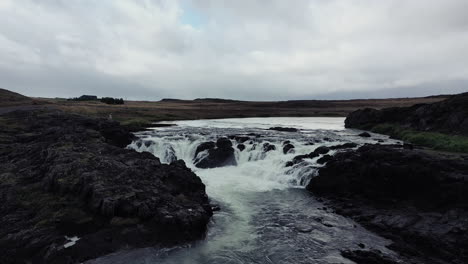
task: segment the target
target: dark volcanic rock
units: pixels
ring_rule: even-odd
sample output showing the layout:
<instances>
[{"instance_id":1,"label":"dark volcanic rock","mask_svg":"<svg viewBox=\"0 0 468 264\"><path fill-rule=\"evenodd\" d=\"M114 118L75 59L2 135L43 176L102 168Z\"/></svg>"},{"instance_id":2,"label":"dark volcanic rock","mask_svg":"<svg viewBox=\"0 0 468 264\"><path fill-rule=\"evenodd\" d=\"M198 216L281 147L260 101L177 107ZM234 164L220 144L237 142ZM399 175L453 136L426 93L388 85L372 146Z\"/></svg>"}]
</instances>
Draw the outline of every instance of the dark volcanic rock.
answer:
<instances>
[{"instance_id":1,"label":"dark volcanic rock","mask_svg":"<svg viewBox=\"0 0 468 264\"><path fill-rule=\"evenodd\" d=\"M365 226L394 241L390 247L404 255L413 256L424 259L424 263L468 263L468 163L456 155L444 157L419 150L409 150L391 146L379 145L366 145L355 151L338 153L319 171L319 175L311 179L307 189L318 195L328 197L338 213L351 217Z\"/></svg>"},{"instance_id":2,"label":"dark volcanic rock","mask_svg":"<svg viewBox=\"0 0 468 264\"><path fill-rule=\"evenodd\" d=\"M195 161L195 166L199 168L211 168L227 166L233 165L237 165L234 153L234 149L232 146L232 142L227 138L219 138L214 147L213 142L206 142L197 147L196 156L194 157ZM206 150L208 151L207 155L202 157L198 157L199 149L204 151Z\"/></svg>"},{"instance_id":3,"label":"dark volcanic rock","mask_svg":"<svg viewBox=\"0 0 468 264\"><path fill-rule=\"evenodd\" d=\"M217 148L223 148L221 149L232 147L232 143L228 138L222 137L223 138L219 138L216 143Z\"/></svg>"},{"instance_id":4,"label":"dark volcanic rock","mask_svg":"<svg viewBox=\"0 0 468 264\"><path fill-rule=\"evenodd\" d=\"M295 147L295 146L289 143L283 146L283 153L286 154L290 152L290 151L293 152Z\"/></svg>"},{"instance_id":5,"label":"dark volcanic rock","mask_svg":"<svg viewBox=\"0 0 468 264\"><path fill-rule=\"evenodd\" d=\"M371 137L371 135L367 132L363 132L359 134L358 135L358 136L363 137Z\"/></svg>"},{"instance_id":6,"label":"dark volcanic rock","mask_svg":"<svg viewBox=\"0 0 468 264\"><path fill-rule=\"evenodd\" d=\"M402 126L422 131L435 131L456 134L468 135L468 93L462 93L451 97L443 101L430 104L419 104L411 107L393 108L387 108L379 110L369 108L358 110L349 114L345 121L345 126L349 128L354 128L369 129L378 124L387 123L395 123Z\"/></svg>"},{"instance_id":7,"label":"dark volcanic rock","mask_svg":"<svg viewBox=\"0 0 468 264\"><path fill-rule=\"evenodd\" d=\"M354 148L358 146L356 143L348 142L349 143L345 143L340 145L331 146L330 149L332 150L345 149L350 148Z\"/></svg>"},{"instance_id":8,"label":"dark volcanic rock","mask_svg":"<svg viewBox=\"0 0 468 264\"><path fill-rule=\"evenodd\" d=\"M318 164L322 164L326 163L332 159L332 156L330 155L324 155L324 156L318 159L317 162Z\"/></svg>"},{"instance_id":9,"label":"dark volcanic rock","mask_svg":"<svg viewBox=\"0 0 468 264\"><path fill-rule=\"evenodd\" d=\"M94 119L58 112L13 112L1 117L0 136L9 140L0 142L0 217L0 263L77 263L125 248L175 244L203 237L212 212L201 180L180 160L169 165L161 164L158 158L147 152L140 153L122 148L134 137L115 122L101 119ZM65 237L79 236L79 240L71 247L64 246L68 241Z\"/></svg>"},{"instance_id":10,"label":"dark volcanic rock","mask_svg":"<svg viewBox=\"0 0 468 264\"><path fill-rule=\"evenodd\" d=\"M303 159L311 159L315 158L319 156L319 154L315 152L310 152L312 153L302 155L298 155L294 157L292 161L287 162L285 166L288 167L292 166L299 163L303 161Z\"/></svg>"},{"instance_id":11,"label":"dark volcanic rock","mask_svg":"<svg viewBox=\"0 0 468 264\"><path fill-rule=\"evenodd\" d=\"M325 146L321 146L317 148L314 151L315 154L325 154L329 152L330 150L330 148Z\"/></svg>"},{"instance_id":12,"label":"dark volcanic rock","mask_svg":"<svg viewBox=\"0 0 468 264\"><path fill-rule=\"evenodd\" d=\"M400 263L386 256L383 256L382 253L376 250L371 251L359 250L350 251L350 250L340 252L342 256L351 260L359 264L395 264Z\"/></svg>"},{"instance_id":13,"label":"dark volcanic rock","mask_svg":"<svg viewBox=\"0 0 468 264\"><path fill-rule=\"evenodd\" d=\"M299 130L295 128L285 127L272 127L268 129L271 130L272 130L284 132L298 132Z\"/></svg>"},{"instance_id":14,"label":"dark volcanic rock","mask_svg":"<svg viewBox=\"0 0 468 264\"><path fill-rule=\"evenodd\" d=\"M244 144L238 144L237 147L240 151L242 151L246 148Z\"/></svg>"},{"instance_id":15,"label":"dark volcanic rock","mask_svg":"<svg viewBox=\"0 0 468 264\"><path fill-rule=\"evenodd\" d=\"M210 150L215 148L216 146L215 142L211 142L211 141L209 142L205 142L199 145L196 150L195 153L195 158L197 157L199 153L204 151L206 150Z\"/></svg>"},{"instance_id":16,"label":"dark volcanic rock","mask_svg":"<svg viewBox=\"0 0 468 264\"><path fill-rule=\"evenodd\" d=\"M246 136L232 135L234 136L230 136L227 138L233 139L237 142L239 143L243 143L250 139L250 137Z\"/></svg>"},{"instance_id":17,"label":"dark volcanic rock","mask_svg":"<svg viewBox=\"0 0 468 264\"><path fill-rule=\"evenodd\" d=\"M275 145L270 144L268 143L264 143L263 146L263 150L265 153L271 151L276 150L276 149Z\"/></svg>"}]
</instances>

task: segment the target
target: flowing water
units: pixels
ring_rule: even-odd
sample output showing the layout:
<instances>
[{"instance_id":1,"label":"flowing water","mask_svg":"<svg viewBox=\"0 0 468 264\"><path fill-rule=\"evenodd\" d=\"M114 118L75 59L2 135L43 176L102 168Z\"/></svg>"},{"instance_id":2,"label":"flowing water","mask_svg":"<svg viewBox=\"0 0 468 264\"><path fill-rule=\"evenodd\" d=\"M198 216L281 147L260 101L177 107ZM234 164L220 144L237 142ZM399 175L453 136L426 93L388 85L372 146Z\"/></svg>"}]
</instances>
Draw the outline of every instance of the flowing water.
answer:
<instances>
[{"instance_id":1,"label":"flowing water","mask_svg":"<svg viewBox=\"0 0 468 264\"><path fill-rule=\"evenodd\" d=\"M177 126L159 128L149 131L138 133L139 139L128 146L138 151L148 151L160 158L162 162L168 163L175 159L182 159L203 181L210 199L221 206L221 210L213 215L206 239L184 246L167 249L146 248L119 252L89 262L92 263L226 263L354 263L340 256L340 250L359 249L358 244L364 244L367 249L377 249L389 255L395 254L384 247L390 242L371 233L350 220L335 214L303 188L321 165L316 162L318 158L308 159L291 167L284 166L297 155L309 153L319 146L331 146L351 142L360 144L371 143L396 143L388 137L374 134L371 138L358 137L360 131L344 129L344 118L246 118L244 119L228 119L183 121L171 122ZM215 141L218 137L247 134L251 139L244 142L245 150L241 151L236 148L237 142L232 138L237 165L211 169L198 169L193 163L196 147L205 141ZM293 127L301 130L298 132L282 132L267 130L274 126ZM295 146L294 153L283 154L283 143L287 140ZM262 146L266 143L274 145L276 149L265 153Z\"/></svg>"}]
</instances>

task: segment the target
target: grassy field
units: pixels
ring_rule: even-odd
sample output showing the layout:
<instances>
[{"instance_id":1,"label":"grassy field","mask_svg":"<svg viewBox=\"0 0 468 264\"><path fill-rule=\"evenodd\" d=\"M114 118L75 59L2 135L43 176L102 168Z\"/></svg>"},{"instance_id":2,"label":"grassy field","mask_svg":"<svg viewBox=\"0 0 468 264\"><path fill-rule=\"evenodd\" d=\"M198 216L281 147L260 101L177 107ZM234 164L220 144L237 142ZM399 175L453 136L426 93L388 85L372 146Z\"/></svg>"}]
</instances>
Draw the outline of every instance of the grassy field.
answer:
<instances>
[{"instance_id":1,"label":"grassy field","mask_svg":"<svg viewBox=\"0 0 468 264\"><path fill-rule=\"evenodd\" d=\"M400 139L414 144L431 148L437 150L455 152L468 153L468 137L464 136L456 135L451 135L435 132L425 132L402 128L401 126L394 124L387 123L374 126L371 131L378 133L390 135L392 137Z\"/></svg>"},{"instance_id":2,"label":"grassy field","mask_svg":"<svg viewBox=\"0 0 468 264\"><path fill-rule=\"evenodd\" d=\"M316 116L345 117L347 114L360 108L369 107L379 109L387 107L399 107L410 106L419 103L431 103L445 99L447 97L427 97L425 98L414 98L366 100L333 100L328 101L320 100L287 101L269 102L240 101L220 100L173 100L152 102L146 101L126 101L124 105L109 105L96 101L86 101L82 102L59 99L36 99L53 107L64 111L99 117L108 117L112 114L112 118L121 122L126 125L133 124L144 124L157 121L201 119L226 118L257 117L311 117Z\"/></svg>"},{"instance_id":3,"label":"grassy field","mask_svg":"<svg viewBox=\"0 0 468 264\"><path fill-rule=\"evenodd\" d=\"M343 117L355 110L368 107L378 109L390 107L406 107L416 104L437 102L446 99L448 96L437 96L418 98L381 99L341 100L308 100L286 101L239 101L215 99L180 100L165 100L153 102L149 101L126 101L124 105L110 105L97 101L69 101L65 99L37 98L31 98L0 88L0 110L15 110L19 109L44 108L54 109L96 117L111 118L136 130L149 126L154 122L161 121L224 118L263 117ZM456 136L430 132L423 132L406 129L390 124L382 124L369 129L375 132L389 135L416 144L429 147L433 149L468 153L468 137Z\"/></svg>"}]
</instances>

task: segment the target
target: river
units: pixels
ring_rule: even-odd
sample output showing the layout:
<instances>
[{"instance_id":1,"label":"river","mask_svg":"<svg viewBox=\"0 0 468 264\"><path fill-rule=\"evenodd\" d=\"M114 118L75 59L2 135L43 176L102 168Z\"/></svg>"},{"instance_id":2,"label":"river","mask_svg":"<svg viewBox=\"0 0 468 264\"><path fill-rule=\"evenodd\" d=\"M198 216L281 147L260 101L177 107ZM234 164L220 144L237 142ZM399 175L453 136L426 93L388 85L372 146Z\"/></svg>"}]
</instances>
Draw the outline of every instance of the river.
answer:
<instances>
[{"instance_id":1,"label":"river","mask_svg":"<svg viewBox=\"0 0 468 264\"><path fill-rule=\"evenodd\" d=\"M391 242L368 231L353 221L336 214L303 188L321 165L317 163L317 158L309 159L288 168L284 165L297 155L309 153L320 146L331 146L351 142L361 145L367 143L396 143L386 136L374 134L369 139L358 136L361 131L344 129L344 118L311 118L251 118L183 121L165 122L176 126L154 128L153 130L137 133L139 140L132 143L129 147L139 151L148 151L160 158L162 162L168 163L176 157L183 160L202 180L206 186L207 193L213 203L220 204L221 210L214 213L206 238L188 245L168 249L152 248L138 249L118 252L89 262L90 263L124 263L128 264L145 263L222 263L226 264L251 263L354 263L340 256L340 250L365 248L378 250L390 255L397 255L385 247ZM193 162L196 148L200 144L207 141L214 141L218 138L232 135L247 135L252 138L244 142L245 150L241 151L236 148L237 142L232 138L237 165L210 169L198 169ZM267 129L276 126L299 128L299 132L281 132ZM283 153L284 141L289 141L294 147L294 153ZM266 143L275 146L275 150L265 152L261 146Z\"/></svg>"}]
</instances>

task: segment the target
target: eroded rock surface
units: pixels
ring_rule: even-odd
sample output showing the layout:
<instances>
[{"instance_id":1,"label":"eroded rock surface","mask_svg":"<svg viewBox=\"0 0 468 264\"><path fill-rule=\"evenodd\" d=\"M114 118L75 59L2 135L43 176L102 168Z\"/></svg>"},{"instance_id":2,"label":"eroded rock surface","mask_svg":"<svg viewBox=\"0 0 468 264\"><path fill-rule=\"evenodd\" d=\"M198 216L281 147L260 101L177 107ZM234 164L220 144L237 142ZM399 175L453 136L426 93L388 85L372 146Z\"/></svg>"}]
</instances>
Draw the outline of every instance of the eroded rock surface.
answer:
<instances>
[{"instance_id":1,"label":"eroded rock surface","mask_svg":"<svg viewBox=\"0 0 468 264\"><path fill-rule=\"evenodd\" d=\"M349 114L345 121L345 126L351 128L369 129L376 125L386 123L395 123L405 127L422 131L435 131L453 134L457 134L468 135L468 93L462 93L451 97L443 101L430 104L418 104L411 107L396 107L379 110L369 108L358 110Z\"/></svg>"},{"instance_id":2,"label":"eroded rock surface","mask_svg":"<svg viewBox=\"0 0 468 264\"><path fill-rule=\"evenodd\" d=\"M176 161L169 165L161 164L158 158L146 152L140 153L122 148L131 142L133 136L116 122L100 119L95 119L58 112L19 111L0 116L0 215L0 235L0 263L77 263L125 248L161 245L172 245L203 237L212 212L203 183L182 161ZM71 247L70 238L79 237Z\"/></svg>"},{"instance_id":3,"label":"eroded rock surface","mask_svg":"<svg viewBox=\"0 0 468 264\"><path fill-rule=\"evenodd\" d=\"M234 148L232 146L232 142L227 138L223 137L218 139L216 143L212 142L206 142L201 144L197 147L194 159L195 159L195 166L199 168L211 168L227 166L233 165L237 165L234 152ZM201 151L206 151L205 155L199 156Z\"/></svg>"},{"instance_id":4,"label":"eroded rock surface","mask_svg":"<svg viewBox=\"0 0 468 264\"><path fill-rule=\"evenodd\" d=\"M325 167L319 170L319 175L312 179L306 188L317 195L329 198L330 205L334 207L338 213L351 217L365 226L390 239L395 242L389 247L405 255L420 258L426 263L468 263L468 163L462 156L436 153L437 155L421 150L411 150L399 147L379 145L365 145L357 150L338 153L330 159Z\"/></svg>"}]
</instances>

